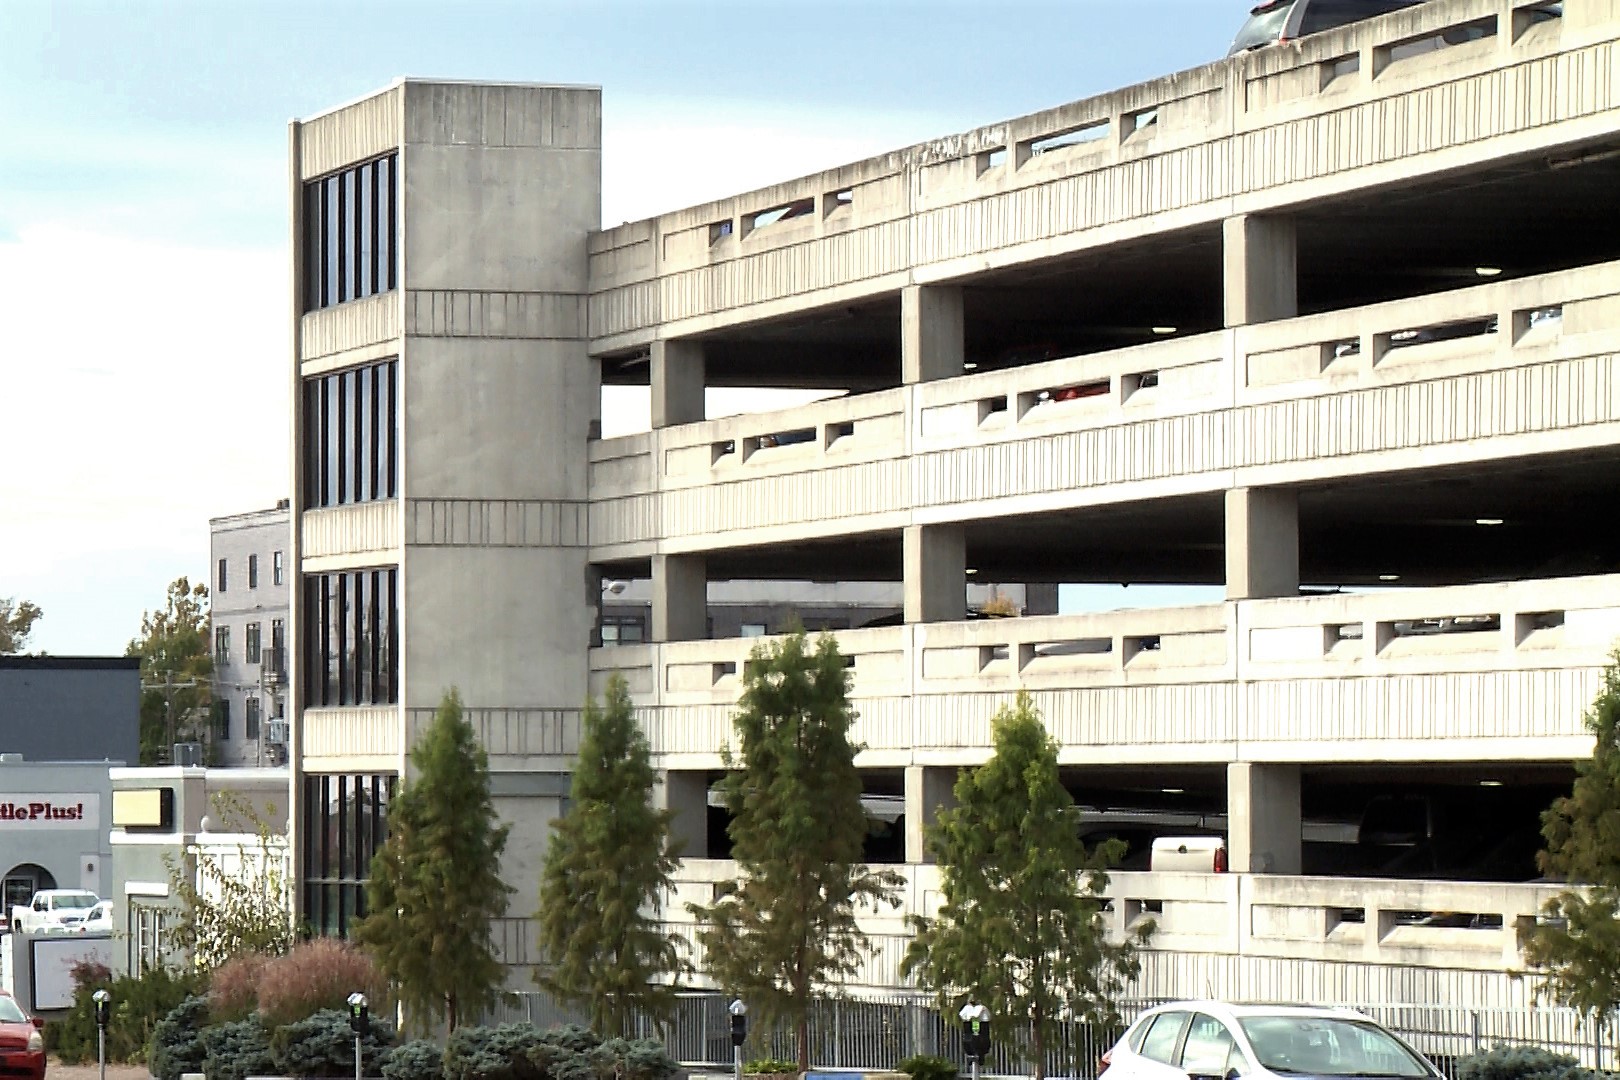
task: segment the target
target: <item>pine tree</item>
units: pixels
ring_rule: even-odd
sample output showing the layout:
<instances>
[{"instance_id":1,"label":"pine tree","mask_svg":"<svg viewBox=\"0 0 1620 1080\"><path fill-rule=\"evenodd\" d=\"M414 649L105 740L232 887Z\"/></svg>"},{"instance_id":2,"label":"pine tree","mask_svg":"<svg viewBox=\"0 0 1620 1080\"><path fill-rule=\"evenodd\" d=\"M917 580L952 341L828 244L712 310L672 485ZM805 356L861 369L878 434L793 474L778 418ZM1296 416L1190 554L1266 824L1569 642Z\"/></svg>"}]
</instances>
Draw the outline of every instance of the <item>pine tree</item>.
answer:
<instances>
[{"instance_id":1,"label":"pine tree","mask_svg":"<svg viewBox=\"0 0 1620 1080\"><path fill-rule=\"evenodd\" d=\"M744 999L758 1025L787 1021L796 1032L799 1071L809 1069L809 1013L814 995L859 970L868 939L856 926L857 905L897 904L898 874L872 870L860 861L868 829L849 731L856 714L848 703L848 671L833 638L824 634L810 653L803 632L754 648L744 672L744 691L733 719L740 753L722 750L729 773L721 786L733 819L728 830L740 876L731 892L711 906L688 905L701 923L697 938L706 952L708 971L720 986Z\"/></svg>"},{"instance_id":2,"label":"pine tree","mask_svg":"<svg viewBox=\"0 0 1620 1080\"><path fill-rule=\"evenodd\" d=\"M509 827L497 824L490 791L487 757L464 718L459 694L453 689L445 695L429 727L409 753L413 773L388 811L388 839L373 860L367 894L368 913L354 933L398 992L411 1020L431 1025L443 1018L452 1030L463 1018L491 1005L504 976L491 936L491 920L504 915L509 888L500 877L500 861Z\"/></svg>"},{"instance_id":3,"label":"pine tree","mask_svg":"<svg viewBox=\"0 0 1620 1080\"><path fill-rule=\"evenodd\" d=\"M942 903L937 918L910 917L915 934L901 969L938 994L941 1009L952 1016L968 1000L987 1006L998 1029L1029 1054L1036 1080L1044 1078L1047 1050L1057 1044L1061 1024L1070 1018L1095 1023L1118 1023L1114 1002L1139 972L1138 950L1154 929L1148 922L1124 942L1109 942L1100 897L1107 885L1106 867L1123 855L1117 840L1088 851L1079 836L1073 798L1059 780L1057 747L1027 695L1021 693L1014 707L1002 709L993 719L994 755L984 766L962 772L955 787L956 808L941 811L927 838L939 864Z\"/></svg>"},{"instance_id":4,"label":"pine tree","mask_svg":"<svg viewBox=\"0 0 1620 1080\"><path fill-rule=\"evenodd\" d=\"M681 936L661 930L660 913L663 896L671 888L680 848L669 838L674 814L650 805L656 778L646 737L636 724L626 682L616 674L607 685L604 707L589 701L582 722L580 751L573 771L570 810L554 824L540 885L540 938L549 964L536 974L536 981L560 999L587 1006L593 1030L603 1034L629 1035L633 1015L643 1011L665 1021L673 1009L674 987L654 980L686 973Z\"/></svg>"},{"instance_id":5,"label":"pine tree","mask_svg":"<svg viewBox=\"0 0 1620 1080\"><path fill-rule=\"evenodd\" d=\"M1542 816L1542 833L1547 845L1538 860L1545 873L1585 887L1582 891L1565 890L1546 903L1543 918L1525 936L1526 957L1542 981L1541 991L1558 1003L1575 1008L1605 1027L1620 1006L1620 656L1618 652L1604 672L1603 684L1585 719L1595 741L1591 759L1575 762L1576 778L1570 795L1557 800Z\"/></svg>"}]
</instances>

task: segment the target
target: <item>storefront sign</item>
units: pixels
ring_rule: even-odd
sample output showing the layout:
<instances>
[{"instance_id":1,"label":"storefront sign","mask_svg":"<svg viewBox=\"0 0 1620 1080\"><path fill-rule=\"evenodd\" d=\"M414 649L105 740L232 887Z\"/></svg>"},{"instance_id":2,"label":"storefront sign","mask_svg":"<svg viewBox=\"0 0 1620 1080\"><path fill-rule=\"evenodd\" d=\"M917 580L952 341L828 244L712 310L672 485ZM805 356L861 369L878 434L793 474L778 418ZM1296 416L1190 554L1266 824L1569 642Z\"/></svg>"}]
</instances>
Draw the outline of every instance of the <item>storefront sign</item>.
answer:
<instances>
[{"instance_id":1,"label":"storefront sign","mask_svg":"<svg viewBox=\"0 0 1620 1080\"><path fill-rule=\"evenodd\" d=\"M174 814L174 791L166 787L145 789L115 789L112 794L112 825L116 828L151 828L172 829Z\"/></svg>"},{"instance_id":2,"label":"storefront sign","mask_svg":"<svg viewBox=\"0 0 1620 1080\"><path fill-rule=\"evenodd\" d=\"M54 793L50 794L0 793L0 834L49 830L68 830L99 829L99 794Z\"/></svg>"}]
</instances>

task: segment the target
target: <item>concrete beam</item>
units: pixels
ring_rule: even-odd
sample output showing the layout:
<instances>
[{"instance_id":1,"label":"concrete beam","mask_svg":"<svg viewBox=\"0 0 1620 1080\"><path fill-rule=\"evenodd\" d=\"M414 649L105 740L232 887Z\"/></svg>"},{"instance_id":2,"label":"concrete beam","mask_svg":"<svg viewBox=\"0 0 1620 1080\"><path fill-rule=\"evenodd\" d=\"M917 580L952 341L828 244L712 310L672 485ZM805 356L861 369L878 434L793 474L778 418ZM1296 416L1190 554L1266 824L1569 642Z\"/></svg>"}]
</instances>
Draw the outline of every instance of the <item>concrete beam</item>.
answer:
<instances>
[{"instance_id":1,"label":"concrete beam","mask_svg":"<svg viewBox=\"0 0 1620 1080\"><path fill-rule=\"evenodd\" d=\"M655 555L652 566L652 640L659 642L703 639L707 637L707 580L706 561L702 555Z\"/></svg>"},{"instance_id":2,"label":"concrete beam","mask_svg":"<svg viewBox=\"0 0 1620 1080\"><path fill-rule=\"evenodd\" d=\"M960 287L911 285L902 289L902 358L903 382L909 384L961 376L965 357L965 329L962 291Z\"/></svg>"},{"instance_id":3,"label":"concrete beam","mask_svg":"<svg viewBox=\"0 0 1620 1080\"><path fill-rule=\"evenodd\" d=\"M1302 872L1302 818L1300 804L1300 770L1297 764L1230 763L1228 767L1228 848L1229 868L1232 872L1298 875Z\"/></svg>"},{"instance_id":4,"label":"concrete beam","mask_svg":"<svg viewBox=\"0 0 1620 1080\"><path fill-rule=\"evenodd\" d=\"M1245 488L1228 490L1225 497L1225 535L1227 600L1237 600L1296 596L1300 585L1298 511L1297 494L1290 490Z\"/></svg>"},{"instance_id":5,"label":"concrete beam","mask_svg":"<svg viewBox=\"0 0 1620 1080\"><path fill-rule=\"evenodd\" d=\"M700 422L706 418L705 405L706 375L704 351L700 342L688 340L658 340L650 346L651 426L655 429L689 423Z\"/></svg>"},{"instance_id":6,"label":"concrete beam","mask_svg":"<svg viewBox=\"0 0 1620 1080\"><path fill-rule=\"evenodd\" d=\"M1297 239L1294 219L1281 215L1238 215L1223 222L1225 325L1231 327L1291 318L1298 314L1297 287Z\"/></svg>"},{"instance_id":7,"label":"concrete beam","mask_svg":"<svg viewBox=\"0 0 1620 1080\"><path fill-rule=\"evenodd\" d=\"M909 623L955 621L966 617L966 569L965 530L959 525L906 526L903 535L904 601L905 621Z\"/></svg>"}]
</instances>

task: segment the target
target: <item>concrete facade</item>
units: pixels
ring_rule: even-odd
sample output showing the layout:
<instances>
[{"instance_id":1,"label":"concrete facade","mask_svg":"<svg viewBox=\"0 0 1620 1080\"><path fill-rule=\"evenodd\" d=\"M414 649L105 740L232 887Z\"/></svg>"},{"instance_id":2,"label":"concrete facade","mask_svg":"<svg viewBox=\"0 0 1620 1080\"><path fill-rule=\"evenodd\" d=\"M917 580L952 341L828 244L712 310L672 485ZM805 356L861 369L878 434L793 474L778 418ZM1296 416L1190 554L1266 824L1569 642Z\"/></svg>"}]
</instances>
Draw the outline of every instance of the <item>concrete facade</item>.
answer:
<instances>
[{"instance_id":1,"label":"concrete facade","mask_svg":"<svg viewBox=\"0 0 1620 1080\"><path fill-rule=\"evenodd\" d=\"M294 316L293 381L398 356L402 461L399 497L326 509L295 493L293 535L301 575L398 566L401 691L398 702L295 710L294 790L323 775L402 773L413 736L447 686L459 685L514 827L502 952L521 969L547 821L565 788L582 700L617 672L630 682L688 848L671 919L735 872L712 846L708 798L751 639L708 636L712 584L758 577L900 583L904 624L844 631L868 793L900 799L904 908L870 924L875 950L857 986L899 987L905 915L933 910L938 885L921 840L957 769L987 760L992 713L1024 690L1044 713L1072 788L1219 814L1234 873L1117 872L1111 888L1119 928L1150 913L1159 923L1140 994L1510 1007L1527 1001L1515 935L1549 887L1412 857L1437 837L1433 799L1543 798L1591 746L1581 719L1620 627L1620 554L1582 519L1618 492L1620 239L1573 209L1611 187L1620 146L1620 3L1566 0L1562 19L1532 21L1520 0L1446 0L660 217L597 232L600 96L594 90L407 82L292 128L294 207L309 182L384 153L400 154L399 289ZM969 621L966 585L984 581L1221 586L1223 602ZM791 410L706 419L705 385L841 388L843 395ZM603 580L648 579L650 642L597 648ZM597 439L602 384L644 382L652 388L652 431ZM1429 818L1410 836L1373 830L1378 795L1406 782ZM1400 849L1401 870L1352 871L1379 843ZM1320 876L1315 836L1334 827L1339 876ZM308 233L302 209L293 220L295 297ZM317 673L295 660L292 700L304 702ZM293 421L292 453L312 453L303 417ZM293 596L298 641L317 614ZM1449 913L1460 925L1413 921L1409 913Z\"/></svg>"},{"instance_id":2,"label":"concrete facade","mask_svg":"<svg viewBox=\"0 0 1620 1080\"><path fill-rule=\"evenodd\" d=\"M15 754L0 755L0 900L8 917L12 906L26 904L35 890L50 888L88 889L104 897L111 881L107 840L111 804L107 762L32 761Z\"/></svg>"},{"instance_id":3,"label":"concrete facade","mask_svg":"<svg viewBox=\"0 0 1620 1080\"><path fill-rule=\"evenodd\" d=\"M219 765L272 767L286 764L285 715L286 653L289 583L292 578L289 504L285 501L271 509L210 519L210 612L215 638L213 745Z\"/></svg>"}]
</instances>

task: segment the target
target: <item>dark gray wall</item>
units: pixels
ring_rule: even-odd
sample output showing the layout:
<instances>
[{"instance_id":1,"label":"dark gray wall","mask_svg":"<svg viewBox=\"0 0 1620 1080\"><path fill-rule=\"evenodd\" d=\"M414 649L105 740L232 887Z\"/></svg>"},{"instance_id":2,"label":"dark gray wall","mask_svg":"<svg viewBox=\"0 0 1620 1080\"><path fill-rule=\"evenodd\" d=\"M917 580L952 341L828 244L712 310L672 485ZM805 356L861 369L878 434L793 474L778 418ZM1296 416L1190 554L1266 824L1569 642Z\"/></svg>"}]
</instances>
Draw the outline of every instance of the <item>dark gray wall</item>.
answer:
<instances>
[{"instance_id":1,"label":"dark gray wall","mask_svg":"<svg viewBox=\"0 0 1620 1080\"><path fill-rule=\"evenodd\" d=\"M0 657L0 753L16 753L31 761L113 761L135 765L139 758L140 665L137 658L47 657Z\"/></svg>"}]
</instances>

